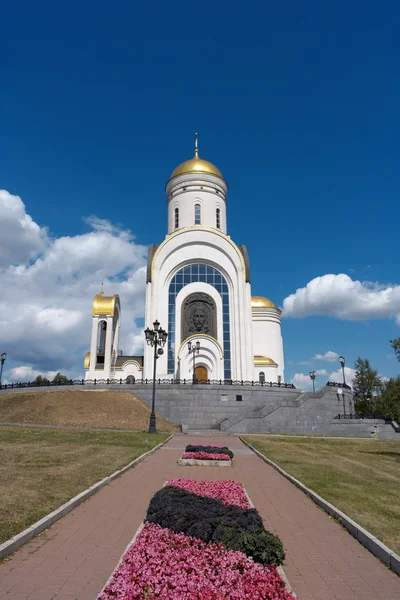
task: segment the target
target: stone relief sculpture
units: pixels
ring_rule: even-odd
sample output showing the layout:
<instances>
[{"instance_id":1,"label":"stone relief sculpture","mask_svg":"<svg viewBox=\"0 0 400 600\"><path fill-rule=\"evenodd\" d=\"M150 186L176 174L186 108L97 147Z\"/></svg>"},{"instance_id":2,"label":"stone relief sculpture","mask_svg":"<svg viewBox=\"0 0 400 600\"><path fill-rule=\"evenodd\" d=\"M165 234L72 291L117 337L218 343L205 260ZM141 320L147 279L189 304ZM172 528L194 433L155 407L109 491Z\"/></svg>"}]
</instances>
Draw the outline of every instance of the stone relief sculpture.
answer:
<instances>
[{"instance_id":1,"label":"stone relief sculpture","mask_svg":"<svg viewBox=\"0 0 400 600\"><path fill-rule=\"evenodd\" d=\"M216 337L216 317L215 304L212 298L206 294L202 293L194 293L187 297L183 304L182 317L182 341L191 335L200 334L207 334Z\"/></svg>"}]
</instances>

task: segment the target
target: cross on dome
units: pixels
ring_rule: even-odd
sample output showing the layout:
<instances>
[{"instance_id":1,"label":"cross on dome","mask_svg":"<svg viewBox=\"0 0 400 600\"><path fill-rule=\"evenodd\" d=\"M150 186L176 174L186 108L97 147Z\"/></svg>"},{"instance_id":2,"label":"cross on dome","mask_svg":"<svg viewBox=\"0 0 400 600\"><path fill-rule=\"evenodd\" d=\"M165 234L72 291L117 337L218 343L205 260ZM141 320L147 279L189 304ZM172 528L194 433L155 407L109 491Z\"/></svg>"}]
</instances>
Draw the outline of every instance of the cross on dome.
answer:
<instances>
[{"instance_id":1,"label":"cross on dome","mask_svg":"<svg viewBox=\"0 0 400 600\"><path fill-rule=\"evenodd\" d=\"M195 139L194 156L193 158L182 163L174 170L171 176L171 179L176 176L191 173L205 173L216 176L223 179L222 174L218 168L210 162L202 159L199 157L198 144L198 133L195 133Z\"/></svg>"}]
</instances>

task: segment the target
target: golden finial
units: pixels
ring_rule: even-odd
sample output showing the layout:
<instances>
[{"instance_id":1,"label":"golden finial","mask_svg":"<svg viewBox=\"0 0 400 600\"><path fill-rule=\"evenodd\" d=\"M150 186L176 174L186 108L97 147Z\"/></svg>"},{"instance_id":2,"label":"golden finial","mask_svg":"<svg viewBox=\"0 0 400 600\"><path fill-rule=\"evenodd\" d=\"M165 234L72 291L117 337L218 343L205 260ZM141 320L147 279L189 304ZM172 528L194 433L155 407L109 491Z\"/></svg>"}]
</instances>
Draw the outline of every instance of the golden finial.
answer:
<instances>
[{"instance_id":1,"label":"golden finial","mask_svg":"<svg viewBox=\"0 0 400 600\"><path fill-rule=\"evenodd\" d=\"M102 296L104 295L104 291L103 286L104 288L104 284L102 281L101 285L101 289L100 294Z\"/></svg>"},{"instance_id":2,"label":"golden finial","mask_svg":"<svg viewBox=\"0 0 400 600\"><path fill-rule=\"evenodd\" d=\"M195 158L198 158L199 157L198 148L198 133L195 133Z\"/></svg>"}]
</instances>

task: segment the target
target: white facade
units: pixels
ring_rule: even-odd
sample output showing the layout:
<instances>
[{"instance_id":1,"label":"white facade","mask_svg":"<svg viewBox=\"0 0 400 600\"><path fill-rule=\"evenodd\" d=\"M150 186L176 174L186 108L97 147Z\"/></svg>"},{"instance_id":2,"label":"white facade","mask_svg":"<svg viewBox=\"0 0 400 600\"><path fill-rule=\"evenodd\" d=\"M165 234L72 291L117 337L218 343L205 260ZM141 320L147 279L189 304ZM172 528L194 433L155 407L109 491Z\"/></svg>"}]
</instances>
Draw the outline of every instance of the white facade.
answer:
<instances>
[{"instance_id":1,"label":"white facade","mask_svg":"<svg viewBox=\"0 0 400 600\"><path fill-rule=\"evenodd\" d=\"M193 354L189 352L187 341L200 341L200 352L195 357L196 368L201 367L209 380L259 380L260 373L264 373L265 381L284 381L283 351L280 324L280 310L267 299L263 299L269 308L252 308L252 302L247 251L233 242L227 233L226 199L228 187L220 172L213 164L200 160L196 149L194 158L179 166L172 175L166 186L168 205L168 232L164 241L150 253L147 276L145 324L151 328L156 318L169 333L168 344L163 355L157 361L157 376L161 378L193 379ZM205 294L214 302L217 319L214 335L195 332L183 339L183 304L193 294ZM152 347L146 347L144 355L144 376L151 378L153 363ZM220 280L225 287L226 293L222 291ZM199 273L201 267L206 273Z\"/></svg>"},{"instance_id":2,"label":"white facade","mask_svg":"<svg viewBox=\"0 0 400 600\"><path fill-rule=\"evenodd\" d=\"M199 158L196 146L194 158L179 165L166 185L168 208L168 233L160 245L150 247L148 259L146 291L145 326L151 328L156 319L168 333L168 340L163 353L157 360L157 378L164 379L192 380L195 366L195 378L203 380L224 380L284 382L284 366L280 311L269 299L251 296L250 270L246 247L235 244L227 233L226 201L228 186L219 170L212 164ZM90 357L96 356L96 360L85 358L86 379L100 378L99 349L104 349L104 362L102 378L124 378L128 373L136 379L153 379L154 349L145 344L144 357L119 357L118 344L120 309L119 299L112 314L103 314L105 303L95 310L96 297L93 309L93 325ZM189 340L193 343L200 342L200 351L193 356L188 345ZM104 344L98 330L100 321L106 323Z\"/></svg>"}]
</instances>

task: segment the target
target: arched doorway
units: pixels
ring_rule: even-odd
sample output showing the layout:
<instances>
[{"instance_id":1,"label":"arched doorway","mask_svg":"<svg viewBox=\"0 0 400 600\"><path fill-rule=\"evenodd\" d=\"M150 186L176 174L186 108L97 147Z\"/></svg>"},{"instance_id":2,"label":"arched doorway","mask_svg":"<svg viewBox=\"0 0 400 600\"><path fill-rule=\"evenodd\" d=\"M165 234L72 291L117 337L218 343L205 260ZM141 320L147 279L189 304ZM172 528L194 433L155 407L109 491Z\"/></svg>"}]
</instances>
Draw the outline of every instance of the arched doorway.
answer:
<instances>
[{"instance_id":1,"label":"arched doorway","mask_svg":"<svg viewBox=\"0 0 400 600\"><path fill-rule=\"evenodd\" d=\"M197 366L195 369L195 377L197 382L199 383L203 383L208 381L208 371L206 367L201 365L202 366Z\"/></svg>"}]
</instances>

